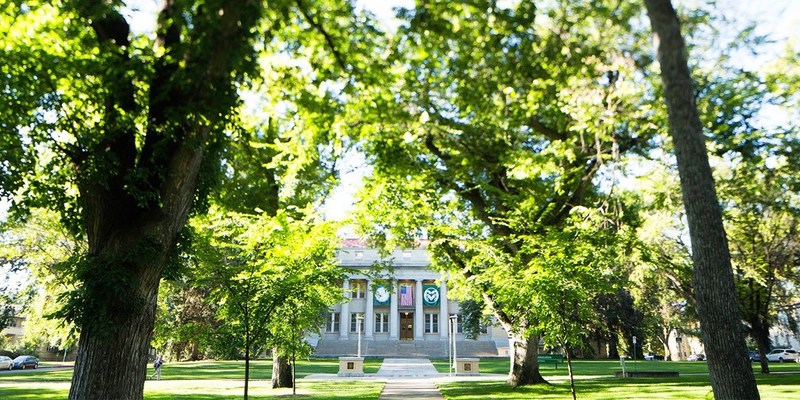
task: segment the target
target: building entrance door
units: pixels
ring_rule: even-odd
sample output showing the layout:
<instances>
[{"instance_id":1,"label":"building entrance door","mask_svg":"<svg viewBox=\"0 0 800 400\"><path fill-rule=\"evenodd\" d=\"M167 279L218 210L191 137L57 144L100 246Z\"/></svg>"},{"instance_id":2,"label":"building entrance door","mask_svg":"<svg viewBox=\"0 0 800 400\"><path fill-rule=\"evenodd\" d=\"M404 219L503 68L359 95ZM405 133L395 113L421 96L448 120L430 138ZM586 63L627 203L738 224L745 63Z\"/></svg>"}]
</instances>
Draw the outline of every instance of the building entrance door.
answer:
<instances>
[{"instance_id":1,"label":"building entrance door","mask_svg":"<svg viewBox=\"0 0 800 400\"><path fill-rule=\"evenodd\" d=\"M400 340L414 340L413 334L414 330L413 322L414 318L414 312L400 312Z\"/></svg>"}]
</instances>

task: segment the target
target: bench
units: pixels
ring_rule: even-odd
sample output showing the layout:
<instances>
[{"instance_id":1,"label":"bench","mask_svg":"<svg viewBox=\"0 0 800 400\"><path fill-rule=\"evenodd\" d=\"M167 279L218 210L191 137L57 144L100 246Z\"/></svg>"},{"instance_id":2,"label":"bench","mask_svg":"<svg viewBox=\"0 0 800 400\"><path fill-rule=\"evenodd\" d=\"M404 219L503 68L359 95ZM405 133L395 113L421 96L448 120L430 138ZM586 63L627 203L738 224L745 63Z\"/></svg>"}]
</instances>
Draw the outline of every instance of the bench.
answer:
<instances>
[{"instance_id":1,"label":"bench","mask_svg":"<svg viewBox=\"0 0 800 400\"><path fill-rule=\"evenodd\" d=\"M559 363L563 363L563 355L559 354L539 354L537 357L539 364L548 363L553 363L556 370Z\"/></svg>"}]
</instances>

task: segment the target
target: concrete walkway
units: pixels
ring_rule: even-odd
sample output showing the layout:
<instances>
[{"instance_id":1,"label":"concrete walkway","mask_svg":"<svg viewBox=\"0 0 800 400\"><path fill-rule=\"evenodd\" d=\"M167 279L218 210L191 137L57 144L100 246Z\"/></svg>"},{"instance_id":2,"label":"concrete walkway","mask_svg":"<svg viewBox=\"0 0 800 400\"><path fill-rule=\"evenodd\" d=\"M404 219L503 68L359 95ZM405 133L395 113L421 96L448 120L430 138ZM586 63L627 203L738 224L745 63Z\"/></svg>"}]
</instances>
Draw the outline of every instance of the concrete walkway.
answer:
<instances>
[{"instance_id":1,"label":"concrete walkway","mask_svg":"<svg viewBox=\"0 0 800 400\"><path fill-rule=\"evenodd\" d=\"M384 388L379 397L379 400L404 400L413 399L436 400L445 400L438 389L430 380L406 379L404 380L390 381L385 384Z\"/></svg>"},{"instance_id":2,"label":"concrete walkway","mask_svg":"<svg viewBox=\"0 0 800 400\"><path fill-rule=\"evenodd\" d=\"M381 366L375 376L380 377L409 378L437 377L444 376L437 371L429 359L392 358L385 358Z\"/></svg>"},{"instance_id":3,"label":"concrete walkway","mask_svg":"<svg viewBox=\"0 0 800 400\"><path fill-rule=\"evenodd\" d=\"M386 378L386 383L378 400L413 399L436 400L445 400L430 378L444 376L439 373L428 359L402 359L386 358L375 376Z\"/></svg>"}]
</instances>

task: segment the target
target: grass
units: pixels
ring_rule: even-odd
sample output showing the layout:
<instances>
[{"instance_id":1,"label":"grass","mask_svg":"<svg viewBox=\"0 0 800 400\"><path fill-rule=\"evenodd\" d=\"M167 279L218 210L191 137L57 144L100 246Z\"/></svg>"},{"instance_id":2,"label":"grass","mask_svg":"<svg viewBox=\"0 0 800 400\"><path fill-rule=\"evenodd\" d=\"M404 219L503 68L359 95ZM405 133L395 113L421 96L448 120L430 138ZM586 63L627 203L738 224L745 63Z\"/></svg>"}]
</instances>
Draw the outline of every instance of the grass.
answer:
<instances>
[{"instance_id":1,"label":"grass","mask_svg":"<svg viewBox=\"0 0 800 400\"><path fill-rule=\"evenodd\" d=\"M145 385L144 400L153 400L184 399L213 400L242 399L243 387L241 382L234 383L215 381L163 381L157 382L148 381ZM297 397L320 399L346 399L369 400L377 399L383 387L383 383L379 382L359 381L299 381L297 387ZM0 386L0 398L19 399L27 399L60 400L66 398L68 394L68 382L63 382L57 387L40 387L36 383L18 384L11 386ZM292 389L271 389L268 381L250 382L249 398L256 399L269 399L291 397Z\"/></svg>"},{"instance_id":2,"label":"grass","mask_svg":"<svg viewBox=\"0 0 800 400\"><path fill-rule=\"evenodd\" d=\"M627 362L626 369L644 371L677 371L682 375L678 378L654 378L620 379L612 377L613 372L621 369L618 361L598 360L575 360L574 365L578 395L581 399L695 399L710 398L711 391L706 362ZM161 381L148 380L145 384L145 400L187 399L212 400L241 399L243 391L244 361L203 361L165 364ZM500 381L464 381L440 384L441 393L448 399L467 400L540 398L545 399L562 399L570 397L566 365L559 365L557 370L550 364L542 365L541 372L553 385L513 388ZM313 374L328 373L333 374L338 371L338 359L313 359L297 361L298 397L320 399L377 399L384 384L379 382L347 380L299 380ZM0 398L27 399L66 399L72 373L71 369L41 369L33 372L0 372ZM770 364L771 371L778 373L768 375L756 374L762 399L795 399L800 391L800 364L787 363L783 364ZM272 364L270 360L258 360L251 363L250 397L255 399L291 397L291 389L272 389L269 379ZM507 374L509 365L507 359L485 358L480 361L481 373ZM365 373L376 373L383 359L365 359ZM447 372L447 360L432 360L439 372ZM758 364L753 364L755 372L759 370Z\"/></svg>"},{"instance_id":3,"label":"grass","mask_svg":"<svg viewBox=\"0 0 800 400\"><path fill-rule=\"evenodd\" d=\"M579 398L595 400L604 399L691 399L712 398L707 366L706 362L626 362L626 370L651 371L677 371L682 375L678 378L646 378L626 379L612 378L613 372L621 370L619 362L607 360L577 360L572 362L576 377L576 388ZM557 370L550 363L540 369L543 376L551 381L552 385L540 385L529 387L513 388L502 382L494 381L460 382L440 384L440 390L447 399L469 400L502 399L562 399L570 397L570 392L566 365L560 365ZM800 364L793 363L777 364L770 364L770 369L773 374L767 375L759 374L760 367L756 362L753 366L761 394L763 399L796 399L800 390ZM500 359L480 359L480 372L508 373L508 360ZM443 372L447 372L447 360L443 360L436 366ZM595 379L585 379L586 376L600 376Z\"/></svg>"},{"instance_id":4,"label":"grass","mask_svg":"<svg viewBox=\"0 0 800 400\"><path fill-rule=\"evenodd\" d=\"M707 362L697 362L679 361L675 362L653 361L641 361L633 362L629 360L626 364L626 371L678 371L681 375L694 374L708 374ZM613 360L573 360L574 375L611 376L616 371L622 371L619 361ZM505 358L480 358L480 373L507 374L509 370L509 360ZM543 376L568 376L568 369L565 361L556 368L552 363L540 364L540 371ZM770 363L770 372L795 372L800 373L800 363ZM432 361L437 370L441 373L448 373L448 359L437 359ZM760 376L760 367L759 363L752 363L753 369Z\"/></svg>"},{"instance_id":5,"label":"grass","mask_svg":"<svg viewBox=\"0 0 800 400\"><path fill-rule=\"evenodd\" d=\"M217 361L209 360L193 362L167 363L162 367L162 379L175 380L197 380L220 379L243 380L245 368L244 361ZM72 377L72 369L51 369L45 368L34 373L28 372L16 371L0 374L0 382L51 382L70 381ZM296 378L300 379L313 374L336 374L339 368L338 359L312 359L310 360L298 360L296 364ZM272 370L272 360L256 360L250 362L250 380L263 380L270 379ZM383 360L367 358L363 369L365 373L376 373ZM153 372L152 366L148 366L148 375Z\"/></svg>"},{"instance_id":6,"label":"grass","mask_svg":"<svg viewBox=\"0 0 800 400\"><path fill-rule=\"evenodd\" d=\"M678 378L651 378L629 379L605 378L576 380L576 390L579 398L587 400L636 399L694 399L713 398L708 376L687 376ZM570 397L569 381L561 380L550 385L539 385L527 387L514 388L497 381L459 382L443 384L439 386L441 392L447 399L470 400L483 400L487 398L508 400L533 398L542 399L562 399ZM800 373L789 375L758 375L757 379L762 399L781 400L796 399L800 389Z\"/></svg>"},{"instance_id":7,"label":"grass","mask_svg":"<svg viewBox=\"0 0 800 400\"><path fill-rule=\"evenodd\" d=\"M200 361L196 362L168 363L162 367L162 381L148 380L145 384L145 400L188 399L210 400L241 399L243 391L244 361ZM382 382L348 381L311 381L299 380L309 375L324 373L337 373L339 368L338 359L297 360L296 372L298 397L321 399L377 399L383 387ZM53 369L45 368L32 372L14 371L0 374L0 398L27 399L65 399L68 394L69 382L72 377L72 369ZM291 389L272 389L270 380L272 365L271 359L251 361L249 390L250 398L262 399L291 396ZM376 373L382 363L382 359L365 359L365 373ZM148 374L153 373L153 368L149 365Z\"/></svg>"}]
</instances>

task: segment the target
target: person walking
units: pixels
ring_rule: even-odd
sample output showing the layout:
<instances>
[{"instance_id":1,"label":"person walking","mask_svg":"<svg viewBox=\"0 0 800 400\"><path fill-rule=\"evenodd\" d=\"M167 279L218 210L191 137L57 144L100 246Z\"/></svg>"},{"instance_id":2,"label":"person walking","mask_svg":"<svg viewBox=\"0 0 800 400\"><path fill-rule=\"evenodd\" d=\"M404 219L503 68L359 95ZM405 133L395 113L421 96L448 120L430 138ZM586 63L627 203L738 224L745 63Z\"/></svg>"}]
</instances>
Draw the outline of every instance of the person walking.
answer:
<instances>
[{"instance_id":1,"label":"person walking","mask_svg":"<svg viewBox=\"0 0 800 400\"><path fill-rule=\"evenodd\" d=\"M155 376L157 380L161 380L161 369L163 364L163 360L161 356L159 355L155 360L153 364L153 365L155 369L154 373L148 378L153 379Z\"/></svg>"}]
</instances>

